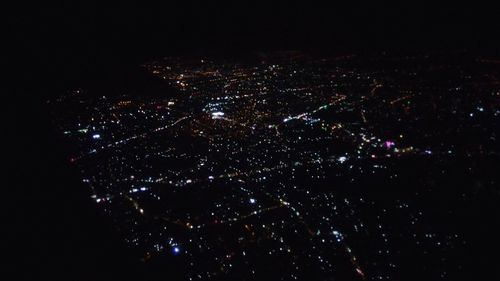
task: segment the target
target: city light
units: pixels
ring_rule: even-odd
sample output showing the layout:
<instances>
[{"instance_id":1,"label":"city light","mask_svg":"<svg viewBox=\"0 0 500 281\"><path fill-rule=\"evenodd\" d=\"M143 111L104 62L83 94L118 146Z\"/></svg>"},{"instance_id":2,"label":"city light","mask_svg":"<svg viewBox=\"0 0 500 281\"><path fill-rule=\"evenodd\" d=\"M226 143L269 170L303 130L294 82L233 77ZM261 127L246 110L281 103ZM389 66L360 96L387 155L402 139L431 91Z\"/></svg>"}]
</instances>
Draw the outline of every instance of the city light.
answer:
<instances>
[{"instance_id":1,"label":"city light","mask_svg":"<svg viewBox=\"0 0 500 281\"><path fill-rule=\"evenodd\" d=\"M143 64L144 68L174 90L176 95L149 96L107 95L105 99L83 94L70 95L51 104L57 126L65 140L73 144L68 164L76 168L92 195L92 200L122 231L125 241L149 260L175 259L187 280L234 278L236 273L245 272L242 278L267 276L269 261L276 264L282 280L308 280L304 273L315 272L326 280L355 275L361 280L405 280L399 274L399 269L408 268L424 271L433 265L439 273L453 270L454 264L448 260L452 252L462 250L465 238L445 228L440 218L454 219L452 210L438 206L439 214L429 211L429 204L444 202L441 193L460 201L468 199L467 188L455 188L463 183L475 183L482 188L479 195L493 189L494 180L479 177L489 168L478 161L497 155L496 141L499 129L484 122L500 115L486 103L495 97L495 80L487 83L487 75L466 76L470 71L454 65L443 65L440 59L427 67L428 57L377 57L367 62L355 55L332 58L287 55L238 62L203 59L165 58ZM437 70L447 72L445 83L436 83L432 78ZM418 262L408 264L408 255L418 256Z\"/></svg>"}]
</instances>

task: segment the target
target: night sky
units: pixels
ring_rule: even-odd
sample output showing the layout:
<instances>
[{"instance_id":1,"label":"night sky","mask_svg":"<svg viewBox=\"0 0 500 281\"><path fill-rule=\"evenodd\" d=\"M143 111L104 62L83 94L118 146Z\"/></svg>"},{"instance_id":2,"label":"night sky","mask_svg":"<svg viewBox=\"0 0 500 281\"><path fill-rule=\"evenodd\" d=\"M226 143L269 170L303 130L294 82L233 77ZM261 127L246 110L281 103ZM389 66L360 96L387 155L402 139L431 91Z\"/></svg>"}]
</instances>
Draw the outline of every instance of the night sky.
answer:
<instances>
[{"instance_id":1,"label":"night sky","mask_svg":"<svg viewBox=\"0 0 500 281\"><path fill-rule=\"evenodd\" d=\"M37 73L43 69L45 75L54 75L65 82L108 74L112 66L132 65L147 58L169 54L195 53L208 54L243 53L256 50L297 49L346 53L359 51L370 52L381 50L462 49L466 48L492 52L498 45L498 23L495 19L498 9L480 2L469 4L455 2L423 3L416 1L394 4L364 1L352 1L331 5L306 1L273 1L269 3L256 3L252 1L240 1L228 4L169 2L162 5L130 4L104 5L98 1L85 1L84 4L37 4L26 7L22 4L12 13L6 11L11 19L9 29L14 30L17 55L12 57L16 60L25 60L38 69L27 69Z\"/></svg>"},{"instance_id":2,"label":"night sky","mask_svg":"<svg viewBox=\"0 0 500 281\"><path fill-rule=\"evenodd\" d=\"M3 41L9 48L7 62L10 101L6 102L9 127L13 128L15 139L13 158L8 164L13 185L4 184L7 223L3 228L8 232L6 257L11 262L2 268L22 279L57 279L138 278L144 274L142 267L138 267L123 243L116 238L117 233L87 199L84 185L74 187L75 172L65 165L64 147L57 147L50 119L42 106L46 100L70 88L85 86L92 88L106 88L117 84L133 87L130 77L136 74L137 65L153 58L172 55L242 56L257 51L292 50L337 54L390 52L395 53L428 50L469 50L498 59L500 42L499 9L480 3L424 3L417 1L383 5L381 1L349 1L355 3L330 5L309 2L280 1L224 3L217 1L207 1L203 4L180 1L166 1L162 5L128 4L105 5L99 1L86 1L80 4L17 3L15 7L4 9L8 22L9 39Z\"/></svg>"}]
</instances>

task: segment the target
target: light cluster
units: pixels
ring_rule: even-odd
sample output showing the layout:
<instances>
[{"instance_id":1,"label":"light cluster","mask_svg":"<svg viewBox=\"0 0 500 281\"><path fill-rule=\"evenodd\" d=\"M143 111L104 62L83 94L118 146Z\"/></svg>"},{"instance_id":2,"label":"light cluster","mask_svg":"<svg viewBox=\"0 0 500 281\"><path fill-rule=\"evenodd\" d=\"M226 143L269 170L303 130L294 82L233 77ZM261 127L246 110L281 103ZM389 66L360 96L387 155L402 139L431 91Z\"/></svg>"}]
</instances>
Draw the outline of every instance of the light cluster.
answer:
<instances>
[{"instance_id":1,"label":"light cluster","mask_svg":"<svg viewBox=\"0 0 500 281\"><path fill-rule=\"evenodd\" d=\"M434 214L426 209L425 198L431 196L432 190L425 189L428 180L447 170L427 163L463 160L468 164L474 156L495 154L495 128L500 112L489 102L499 96L498 89L480 76L452 63L431 64L427 56L371 59L350 56L330 59L288 54L245 63L169 58L144 64L143 67L178 90L178 95L156 97L118 96L93 98L83 90L73 91L53 102L57 125L76 148L70 159L80 169L84 182L90 186L93 200L115 219L130 244L143 251L145 260L182 259L182 269L189 280L217 278L263 280L273 275L279 280L326 280L349 277L355 280L403 280L408 268L433 280L450 278L448 272L456 271L460 264L451 259L465 242L459 234L442 230L431 218ZM446 77L436 82L431 75L437 66ZM491 126L482 126L486 118Z\"/></svg>"}]
</instances>

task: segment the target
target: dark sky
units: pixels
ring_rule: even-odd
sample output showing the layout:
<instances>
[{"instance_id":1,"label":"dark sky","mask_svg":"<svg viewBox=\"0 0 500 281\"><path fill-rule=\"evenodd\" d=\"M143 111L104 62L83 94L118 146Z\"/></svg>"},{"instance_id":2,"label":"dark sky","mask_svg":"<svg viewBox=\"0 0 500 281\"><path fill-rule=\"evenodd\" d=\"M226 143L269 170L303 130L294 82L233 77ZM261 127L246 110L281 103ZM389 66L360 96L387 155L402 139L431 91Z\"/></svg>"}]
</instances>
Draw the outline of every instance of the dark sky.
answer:
<instances>
[{"instance_id":1,"label":"dark sky","mask_svg":"<svg viewBox=\"0 0 500 281\"><path fill-rule=\"evenodd\" d=\"M15 8L5 10L9 20L9 29L14 32L15 60L25 62L19 71L31 71L31 78L39 79L42 84L55 76L63 88L76 79L105 76L106 72L137 64L151 57L180 54L240 54L254 50L295 49L319 50L334 53L344 53L385 50L458 49L465 48L491 52L498 49L500 38L499 10L493 6L478 2L463 4L458 1L433 1L429 4L422 1L402 1L398 4L385 4L380 1L323 1L319 3L311 1L234 1L227 3L216 1L165 1L161 4L137 4L123 3L106 5L99 1L85 1L78 4L66 0L67 4L51 4L43 2L35 5L21 2ZM43 79L37 76L43 72Z\"/></svg>"},{"instance_id":2,"label":"dark sky","mask_svg":"<svg viewBox=\"0 0 500 281\"><path fill-rule=\"evenodd\" d=\"M180 52L240 52L245 50L279 48L284 49L302 48L356 50L410 48L459 48L463 47L488 48L498 44L499 38L498 8L475 1L468 4L433 1L429 4L422 1L403 1L399 4L384 4L380 1L342 1L350 4L332 4L339 1L323 1L331 4L317 4L312 1L267 1L263 4L252 1L235 1L231 4L217 1L198 1L205 3L184 3L188 1L166 1L161 5L132 4L104 5L99 1L85 1L83 5L70 3L62 5L42 3L28 9L21 7L15 15L12 24L23 49L27 54L50 60L99 60L103 58L133 60L145 57Z\"/></svg>"}]
</instances>

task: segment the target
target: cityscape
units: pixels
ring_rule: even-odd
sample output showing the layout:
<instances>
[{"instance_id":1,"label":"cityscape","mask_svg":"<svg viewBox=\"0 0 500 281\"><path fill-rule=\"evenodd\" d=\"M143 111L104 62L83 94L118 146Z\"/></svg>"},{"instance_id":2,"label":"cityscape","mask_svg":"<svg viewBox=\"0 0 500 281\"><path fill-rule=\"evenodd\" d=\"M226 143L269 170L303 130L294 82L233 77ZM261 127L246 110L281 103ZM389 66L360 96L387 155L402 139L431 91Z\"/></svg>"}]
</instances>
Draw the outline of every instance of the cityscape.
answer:
<instances>
[{"instance_id":1,"label":"cityscape","mask_svg":"<svg viewBox=\"0 0 500 281\"><path fill-rule=\"evenodd\" d=\"M477 197L485 194L498 200L498 176L500 112L500 61L463 52L365 55L351 54L339 56L293 51L260 53L245 58L184 56L159 58L143 62L141 69L173 90L161 95L118 93L98 95L83 87L69 90L59 97L47 100L54 126L66 145L68 165L77 170L92 202L119 231L140 262L153 265L167 274L173 270L185 280L457 280L468 266L465 257L474 241L458 220Z\"/></svg>"}]
</instances>

